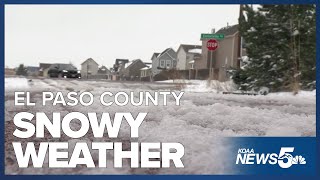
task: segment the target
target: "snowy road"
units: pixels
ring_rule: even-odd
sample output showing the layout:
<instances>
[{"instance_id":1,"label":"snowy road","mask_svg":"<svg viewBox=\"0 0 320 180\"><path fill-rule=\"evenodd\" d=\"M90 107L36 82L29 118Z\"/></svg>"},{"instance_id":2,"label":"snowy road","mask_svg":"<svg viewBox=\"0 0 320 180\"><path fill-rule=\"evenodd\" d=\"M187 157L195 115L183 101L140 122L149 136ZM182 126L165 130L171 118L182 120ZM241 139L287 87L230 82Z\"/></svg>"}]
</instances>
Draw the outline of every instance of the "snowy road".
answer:
<instances>
[{"instance_id":1,"label":"snowy road","mask_svg":"<svg viewBox=\"0 0 320 180\"><path fill-rule=\"evenodd\" d=\"M301 92L296 96L286 93L272 93L266 96L223 95L214 88L206 88L203 81L194 81L187 85L182 85L170 83L138 83L128 82L94 81L51 79L34 79L30 82L22 78L5 78L5 84L6 92L5 96L6 144L6 173L14 174L19 173L29 174L36 173L53 173L57 174L70 173L97 174L121 174L125 173L132 174L223 174L225 168L220 154L228 147L221 146L221 137L236 136L315 136L316 128L316 101L315 92ZM118 112L131 112L135 115L139 112L148 112L147 117L140 127L139 142L181 142L185 147L185 155L183 159L186 168L180 169L132 169L128 167L120 169L107 168L103 169L84 169L80 167L75 169L17 169L16 161L10 143L14 140L12 133L14 126L12 122L13 115L19 111L38 112L45 112L49 114L53 112L60 112L64 115L75 110L83 113L92 112L102 113L107 112L111 114ZM133 91L137 99L139 90L152 92L160 90L167 90L178 91L179 87L185 92L181 102L181 106L175 106L174 98L169 98L168 106L138 106L128 105L123 107L115 106L105 107L100 104L98 100L91 107L76 106L72 107L54 106L39 106L42 91L61 91L65 93L72 91L80 92L89 91L98 97L105 91L117 92L122 91L128 92ZM38 104L33 107L14 107L13 91L31 91L32 99ZM120 142L130 142L130 129L128 125L120 130ZM83 141L93 141L89 134ZM67 137L62 137L61 141L68 141ZM80 125L74 123L75 128Z\"/></svg>"}]
</instances>

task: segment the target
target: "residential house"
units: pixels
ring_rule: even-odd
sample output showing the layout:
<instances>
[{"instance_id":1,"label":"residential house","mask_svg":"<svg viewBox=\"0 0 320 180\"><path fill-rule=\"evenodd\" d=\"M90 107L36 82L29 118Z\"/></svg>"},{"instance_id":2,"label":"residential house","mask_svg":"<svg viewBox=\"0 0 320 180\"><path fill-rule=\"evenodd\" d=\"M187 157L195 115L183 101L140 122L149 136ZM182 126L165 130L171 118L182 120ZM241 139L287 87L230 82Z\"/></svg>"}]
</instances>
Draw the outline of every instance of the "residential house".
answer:
<instances>
[{"instance_id":1,"label":"residential house","mask_svg":"<svg viewBox=\"0 0 320 180\"><path fill-rule=\"evenodd\" d=\"M160 73L162 70L166 70L176 68L177 58L177 54L172 48L168 48L166 49L156 57L157 58L152 57L152 72L153 76Z\"/></svg>"},{"instance_id":2,"label":"residential house","mask_svg":"<svg viewBox=\"0 0 320 180\"><path fill-rule=\"evenodd\" d=\"M98 70L98 72L96 73L101 74L111 74L111 72L107 67L102 65Z\"/></svg>"},{"instance_id":3,"label":"residential house","mask_svg":"<svg viewBox=\"0 0 320 180\"><path fill-rule=\"evenodd\" d=\"M12 76L16 74L16 72L14 68L7 68L6 66L5 71L5 76Z\"/></svg>"},{"instance_id":4,"label":"residential house","mask_svg":"<svg viewBox=\"0 0 320 180\"><path fill-rule=\"evenodd\" d=\"M126 80L136 80L140 79L140 69L146 67L145 63L143 62L139 59L134 59L136 60L133 60L126 64L125 70L124 70L122 74Z\"/></svg>"},{"instance_id":5,"label":"residential house","mask_svg":"<svg viewBox=\"0 0 320 180\"><path fill-rule=\"evenodd\" d=\"M194 64L189 62L194 62L195 58L196 58L200 55L201 55L201 46L197 45L193 45L181 44L178 49L177 52L177 64L176 69L179 70L186 70L190 69L193 65ZM200 50L200 54L199 53Z\"/></svg>"},{"instance_id":6,"label":"residential house","mask_svg":"<svg viewBox=\"0 0 320 180\"><path fill-rule=\"evenodd\" d=\"M50 63L39 63L39 76L48 77L48 73L49 67L53 64Z\"/></svg>"},{"instance_id":7,"label":"residential house","mask_svg":"<svg viewBox=\"0 0 320 180\"><path fill-rule=\"evenodd\" d=\"M151 56L151 61L152 61L158 57L160 53L153 53L152 58Z\"/></svg>"},{"instance_id":8,"label":"residential house","mask_svg":"<svg viewBox=\"0 0 320 180\"><path fill-rule=\"evenodd\" d=\"M111 72L107 67L103 66L102 66L98 68L97 74L93 75L90 75L89 78L94 79L111 79Z\"/></svg>"},{"instance_id":9,"label":"residential house","mask_svg":"<svg viewBox=\"0 0 320 180\"><path fill-rule=\"evenodd\" d=\"M112 80L120 80L122 77L124 69L125 71L126 64L130 61L127 59L116 59L115 62L114 66L113 64Z\"/></svg>"},{"instance_id":10,"label":"residential house","mask_svg":"<svg viewBox=\"0 0 320 180\"><path fill-rule=\"evenodd\" d=\"M88 59L84 61L81 65L81 77L84 78L92 78L89 76L96 75L97 75L99 67L98 68L99 64L91 58L88 58Z\"/></svg>"},{"instance_id":11,"label":"residential house","mask_svg":"<svg viewBox=\"0 0 320 180\"><path fill-rule=\"evenodd\" d=\"M140 69L140 80L143 81L152 81L152 63L145 63L146 67Z\"/></svg>"},{"instance_id":12,"label":"residential house","mask_svg":"<svg viewBox=\"0 0 320 180\"><path fill-rule=\"evenodd\" d=\"M28 66L26 67L27 73L27 75L30 76L38 76L39 75L39 71L40 67L34 66Z\"/></svg>"},{"instance_id":13,"label":"residential house","mask_svg":"<svg viewBox=\"0 0 320 180\"><path fill-rule=\"evenodd\" d=\"M200 59L201 59L202 49L194 48L196 49L190 49L188 52L189 56L193 58L190 58L190 60L187 65L187 69L188 69L191 70L189 69L193 70L195 69L195 65L194 67L195 61L196 61Z\"/></svg>"},{"instance_id":14,"label":"residential house","mask_svg":"<svg viewBox=\"0 0 320 180\"><path fill-rule=\"evenodd\" d=\"M238 25L229 26L223 28L216 32L216 34L223 34L225 39L218 39L219 45L218 49L212 52L207 50L207 45L208 39L201 39L202 43L202 51L201 58L195 62L194 66L197 71L204 69L210 69L210 64L212 65L213 73L213 79L221 81L225 81L229 79L227 71L232 68L240 68L240 63L241 51L245 51L241 47L241 40L238 29ZM209 62L212 61L212 63Z\"/></svg>"}]
</instances>

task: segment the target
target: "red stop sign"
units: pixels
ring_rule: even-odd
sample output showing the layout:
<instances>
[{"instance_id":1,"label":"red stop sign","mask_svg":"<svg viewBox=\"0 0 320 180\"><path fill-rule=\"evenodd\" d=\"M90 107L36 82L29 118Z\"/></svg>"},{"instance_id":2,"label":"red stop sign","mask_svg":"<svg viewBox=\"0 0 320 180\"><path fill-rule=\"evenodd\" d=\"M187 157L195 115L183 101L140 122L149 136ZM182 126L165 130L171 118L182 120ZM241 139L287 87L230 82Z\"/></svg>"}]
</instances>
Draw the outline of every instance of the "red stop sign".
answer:
<instances>
[{"instance_id":1,"label":"red stop sign","mask_svg":"<svg viewBox=\"0 0 320 180\"><path fill-rule=\"evenodd\" d=\"M207 45L207 49L210 51L214 51L218 48L219 44L218 46L218 41L215 39L210 39L209 41L208 39Z\"/></svg>"}]
</instances>

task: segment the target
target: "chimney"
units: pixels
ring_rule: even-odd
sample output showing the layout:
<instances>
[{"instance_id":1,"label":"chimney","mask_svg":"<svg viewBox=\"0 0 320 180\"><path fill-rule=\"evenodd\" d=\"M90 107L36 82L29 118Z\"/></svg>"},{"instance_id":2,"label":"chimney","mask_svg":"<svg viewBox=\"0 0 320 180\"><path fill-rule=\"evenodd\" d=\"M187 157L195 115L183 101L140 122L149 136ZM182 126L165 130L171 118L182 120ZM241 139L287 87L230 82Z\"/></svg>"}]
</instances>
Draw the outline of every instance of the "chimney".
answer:
<instances>
[{"instance_id":1,"label":"chimney","mask_svg":"<svg viewBox=\"0 0 320 180\"><path fill-rule=\"evenodd\" d=\"M229 27L229 23L227 21L227 29Z\"/></svg>"},{"instance_id":2,"label":"chimney","mask_svg":"<svg viewBox=\"0 0 320 180\"><path fill-rule=\"evenodd\" d=\"M211 31L212 34L215 34L215 29L214 27Z\"/></svg>"}]
</instances>

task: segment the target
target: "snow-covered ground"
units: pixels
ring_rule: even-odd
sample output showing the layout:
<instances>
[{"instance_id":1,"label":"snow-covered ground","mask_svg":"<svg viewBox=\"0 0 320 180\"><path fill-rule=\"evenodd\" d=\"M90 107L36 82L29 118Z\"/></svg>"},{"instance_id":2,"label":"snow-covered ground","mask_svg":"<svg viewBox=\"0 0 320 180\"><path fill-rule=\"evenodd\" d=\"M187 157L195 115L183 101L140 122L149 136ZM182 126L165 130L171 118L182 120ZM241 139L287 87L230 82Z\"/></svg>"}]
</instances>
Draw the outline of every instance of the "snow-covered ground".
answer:
<instances>
[{"instance_id":1,"label":"snow-covered ground","mask_svg":"<svg viewBox=\"0 0 320 180\"><path fill-rule=\"evenodd\" d=\"M24 90L29 88L30 86L27 79L25 78L5 78L5 89L6 91L17 90Z\"/></svg>"},{"instance_id":2,"label":"snow-covered ground","mask_svg":"<svg viewBox=\"0 0 320 180\"><path fill-rule=\"evenodd\" d=\"M6 145L6 173L44 174L53 173L62 174L66 173L99 174L187 174L223 174L226 168L222 154L227 147L223 145L222 137L237 136L315 136L316 128L316 99L315 92L301 92L295 96L290 93L271 93L265 96L225 95L220 92L233 90L233 85L229 82L223 84L215 82L208 86L207 81L190 81L178 84L182 82L152 83L74 80L54 79L34 79L29 83L27 79L7 78L5 82L6 91L5 108L6 118L6 142L12 141L12 131L14 127L12 120L14 114L20 111L39 112L60 112L64 115L75 110L83 113L92 112L100 113L107 112L113 114L117 112L131 112L135 115L139 112L149 112L139 130L139 142L181 142L185 148L185 153L183 160L186 168L180 169L171 168L167 169L130 169L129 167L114 169L110 163L109 168L91 169L82 168L70 169L17 169L16 161L10 143ZM117 106L104 107L99 102L99 95L104 91L110 91L115 93L119 91L134 92L137 100L139 91L148 91L152 92L162 90L179 91L179 87L185 92L181 102L181 106L176 106L173 98L169 98L168 106L137 106L129 105L121 107ZM69 91L89 91L95 95L95 103L90 107L76 106L72 107L54 106L39 106L42 91L61 91L65 93ZM14 107L13 91L23 89L31 92L32 99L38 105L30 107ZM120 131L118 141L130 142L130 126L124 126ZM85 137L84 141L95 141L91 137ZM61 141L68 141L68 139L61 139ZM73 126L79 126L75 122Z\"/></svg>"},{"instance_id":3,"label":"snow-covered ground","mask_svg":"<svg viewBox=\"0 0 320 180\"><path fill-rule=\"evenodd\" d=\"M215 93L226 91L235 91L236 89L235 83L234 85L232 81L222 82L221 82L214 80L210 81L202 80L189 80L177 79L173 80L169 80L161 81L157 81L157 83L179 84L183 84L181 86L184 92L198 92L202 93L207 92L217 92Z\"/></svg>"}]
</instances>

